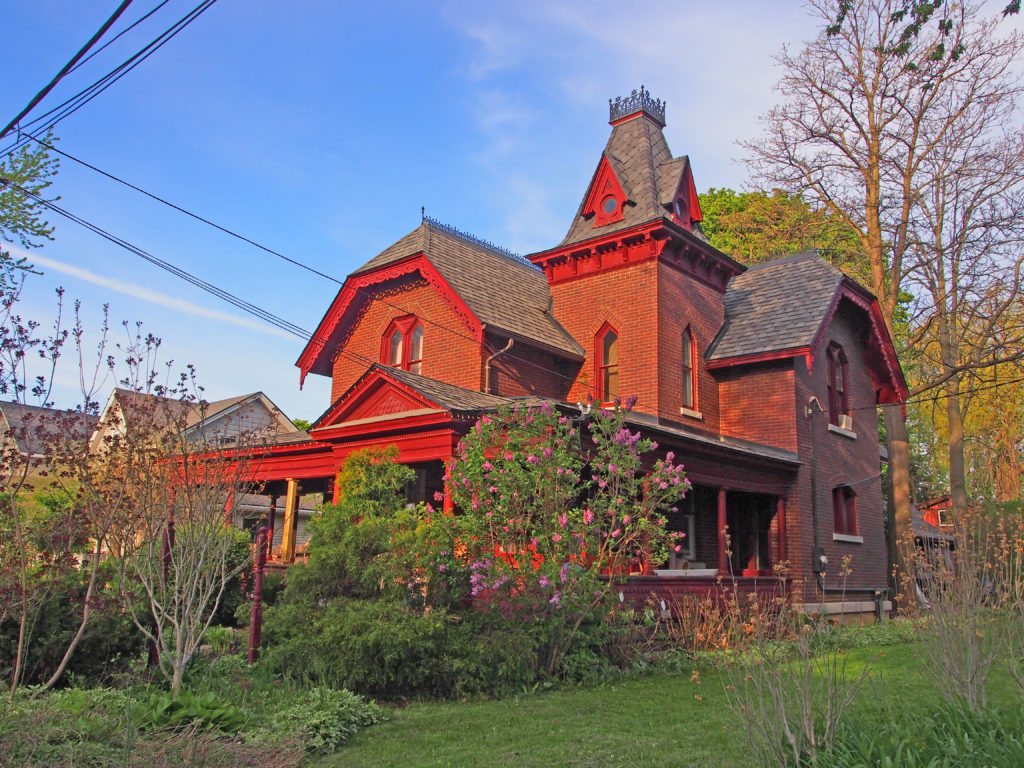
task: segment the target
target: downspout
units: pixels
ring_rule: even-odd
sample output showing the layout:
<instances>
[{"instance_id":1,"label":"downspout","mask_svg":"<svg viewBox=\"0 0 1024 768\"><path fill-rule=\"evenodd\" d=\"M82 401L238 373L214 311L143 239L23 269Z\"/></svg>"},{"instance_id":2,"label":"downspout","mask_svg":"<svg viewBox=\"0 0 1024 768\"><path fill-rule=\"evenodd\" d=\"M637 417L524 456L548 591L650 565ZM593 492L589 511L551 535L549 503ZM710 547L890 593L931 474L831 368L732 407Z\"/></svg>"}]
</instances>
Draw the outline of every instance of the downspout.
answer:
<instances>
[{"instance_id":1,"label":"downspout","mask_svg":"<svg viewBox=\"0 0 1024 768\"><path fill-rule=\"evenodd\" d=\"M824 574L827 561L824 552L824 548L820 545L818 519L816 469L814 450L815 446L814 436L815 426L811 419L814 414L812 404L817 405L818 412L823 414L824 410L818 398L812 395L808 400L804 415L808 419L809 431L809 454L813 543L812 548L812 572L815 574L817 585L823 594L825 590L824 583Z\"/></svg>"},{"instance_id":2,"label":"downspout","mask_svg":"<svg viewBox=\"0 0 1024 768\"><path fill-rule=\"evenodd\" d=\"M512 347L514 343L514 339L510 337L507 345L502 349L491 355L485 360L484 369L484 394L491 394L490 377L490 366L492 361L496 358L508 352Z\"/></svg>"}]
</instances>

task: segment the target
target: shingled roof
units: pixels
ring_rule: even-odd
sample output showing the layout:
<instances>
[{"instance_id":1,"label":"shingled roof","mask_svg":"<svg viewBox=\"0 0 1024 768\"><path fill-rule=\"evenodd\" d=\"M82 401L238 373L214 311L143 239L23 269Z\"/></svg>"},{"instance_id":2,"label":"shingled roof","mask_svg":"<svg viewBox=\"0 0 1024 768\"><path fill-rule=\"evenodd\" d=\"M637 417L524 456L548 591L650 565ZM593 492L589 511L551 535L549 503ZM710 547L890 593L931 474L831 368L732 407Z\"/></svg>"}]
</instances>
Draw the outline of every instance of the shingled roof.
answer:
<instances>
[{"instance_id":1,"label":"shingled roof","mask_svg":"<svg viewBox=\"0 0 1024 768\"><path fill-rule=\"evenodd\" d=\"M25 455L42 455L46 450L48 444L65 439L85 444L99 419L97 415L78 412L61 410L5 401L0 403L0 433L16 442L18 451Z\"/></svg>"},{"instance_id":2,"label":"shingled roof","mask_svg":"<svg viewBox=\"0 0 1024 768\"><path fill-rule=\"evenodd\" d=\"M474 413L494 410L512 402L509 398L483 393L426 377L418 374L374 363L370 370L377 369L384 371L393 378L414 390L427 399L450 411L461 413Z\"/></svg>"},{"instance_id":3,"label":"shingled roof","mask_svg":"<svg viewBox=\"0 0 1024 768\"><path fill-rule=\"evenodd\" d=\"M601 164L606 158L628 200L622 209L623 218L619 221L595 229L593 217L584 213L590 193L589 187L583 198L567 234L560 245L576 243L601 235L629 228L661 218L671 221L672 203L684 175L689 169L689 156L673 157L662 131L662 123L646 113L640 112L632 118L615 123L590 185L597 180ZM704 239L696 220L693 224L694 235Z\"/></svg>"},{"instance_id":4,"label":"shingled roof","mask_svg":"<svg viewBox=\"0 0 1024 768\"><path fill-rule=\"evenodd\" d=\"M551 311L551 294L544 273L525 260L425 218L420 226L353 272L353 277L420 253L424 255L488 330L507 334L538 343L558 352L575 357L583 357L586 353L554 317Z\"/></svg>"},{"instance_id":5,"label":"shingled roof","mask_svg":"<svg viewBox=\"0 0 1024 768\"><path fill-rule=\"evenodd\" d=\"M810 347L828 315L837 291L844 278L842 273L813 251L755 265L729 282L725 297L725 323L709 347L706 357L709 362L734 358Z\"/></svg>"}]
</instances>

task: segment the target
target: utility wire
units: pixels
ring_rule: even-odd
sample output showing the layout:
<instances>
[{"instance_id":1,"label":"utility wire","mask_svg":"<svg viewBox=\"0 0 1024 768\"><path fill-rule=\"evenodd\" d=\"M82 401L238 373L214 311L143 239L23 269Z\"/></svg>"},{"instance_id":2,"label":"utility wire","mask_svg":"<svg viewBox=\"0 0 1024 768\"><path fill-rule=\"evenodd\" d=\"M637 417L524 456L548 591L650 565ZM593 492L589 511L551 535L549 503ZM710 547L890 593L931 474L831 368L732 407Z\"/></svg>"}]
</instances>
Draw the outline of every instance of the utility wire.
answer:
<instances>
[{"instance_id":1,"label":"utility wire","mask_svg":"<svg viewBox=\"0 0 1024 768\"><path fill-rule=\"evenodd\" d=\"M162 0L161 2L134 22L121 31L74 66L69 72L73 72L83 66L90 60L108 47L154 14L167 4L171 0Z\"/></svg>"},{"instance_id":2,"label":"utility wire","mask_svg":"<svg viewBox=\"0 0 1024 768\"><path fill-rule=\"evenodd\" d=\"M63 216L196 286L271 324L323 349L330 339L322 334L313 334L275 315L142 250L95 225L82 219L11 182L12 186ZM272 249L101 169L30 133L26 133L28 137L47 148L133 190L220 231L338 285L344 285L343 281ZM570 384L576 381L575 377L556 372L549 367L510 352L507 357L544 372ZM362 287L354 290L371 301L376 301L406 314L411 314L410 309L378 296ZM448 325L422 317L424 322L460 338L476 342L476 339ZM344 349L334 351L356 362L372 364L377 361ZM1023 377L988 386L971 388L973 393L1024 382ZM949 395L942 394L906 401L905 405L932 403ZM655 408L655 414L675 419L676 413ZM852 407L849 411L876 410L878 405ZM598 394L598 388L593 385L582 385L590 394Z\"/></svg>"},{"instance_id":3,"label":"utility wire","mask_svg":"<svg viewBox=\"0 0 1024 768\"><path fill-rule=\"evenodd\" d=\"M100 28L44 88L38 92L22 110L0 132L0 138L7 135L19 121L29 113L72 69L76 64L103 35L127 8L133 0L124 0Z\"/></svg>"},{"instance_id":4,"label":"utility wire","mask_svg":"<svg viewBox=\"0 0 1024 768\"><path fill-rule=\"evenodd\" d=\"M127 74L172 39L213 4L217 0L204 0L173 24L156 38L101 78L52 109L28 122L22 129L23 131L44 123L52 127L75 112ZM23 136L0 152L0 157L7 155L27 143L30 137Z\"/></svg>"}]
</instances>

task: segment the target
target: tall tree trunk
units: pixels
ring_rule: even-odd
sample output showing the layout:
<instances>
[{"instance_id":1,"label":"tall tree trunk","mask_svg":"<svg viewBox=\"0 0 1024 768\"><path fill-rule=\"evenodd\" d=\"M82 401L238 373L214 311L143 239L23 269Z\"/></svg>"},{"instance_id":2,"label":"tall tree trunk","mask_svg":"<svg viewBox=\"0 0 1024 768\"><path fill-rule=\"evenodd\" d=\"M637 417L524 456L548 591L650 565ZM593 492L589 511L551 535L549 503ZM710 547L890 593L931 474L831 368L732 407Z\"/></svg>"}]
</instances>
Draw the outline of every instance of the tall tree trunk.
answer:
<instances>
[{"instance_id":1,"label":"tall tree trunk","mask_svg":"<svg viewBox=\"0 0 1024 768\"><path fill-rule=\"evenodd\" d=\"M911 603L917 599L912 589L903 590L913 577L912 563L913 533L912 504L911 494L909 437L901 405L891 404L883 406L889 466L889 500L888 519L889 537L888 542L890 562L894 567L891 586L904 603Z\"/></svg>"}]
</instances>

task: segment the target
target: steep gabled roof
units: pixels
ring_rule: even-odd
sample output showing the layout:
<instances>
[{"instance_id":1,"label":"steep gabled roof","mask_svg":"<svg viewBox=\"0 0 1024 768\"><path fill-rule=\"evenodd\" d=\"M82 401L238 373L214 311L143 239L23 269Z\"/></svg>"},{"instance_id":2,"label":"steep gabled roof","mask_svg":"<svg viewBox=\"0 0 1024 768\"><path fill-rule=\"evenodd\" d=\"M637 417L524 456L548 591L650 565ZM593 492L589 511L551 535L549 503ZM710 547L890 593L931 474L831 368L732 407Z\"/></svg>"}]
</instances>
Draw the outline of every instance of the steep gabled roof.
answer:
<instances>
[{"instance_id":1,"label":"steep gabled roof","mask_svg":"<svg viewBox=\"0 0 1024 768\"><path fill-rule=\"evenodd\" d=\"M725 296L725 320L721 329L709 346L705 356L709 369L755 361L805 355L809 368L818 346L841 301L847 301L858 308L865 320L864 353L881 403L906 402L907 388L892 341L885 326L876 300L868 291L812 251L755 265L730 281Z\"/></svg>"},{"instance_id":2,"label":"steep gabled roof","mask_svg":"<svg viewBox=\"0 0 1024 768\"><path fill-rule=\"evenodd\" d=\"M110 429L121 430L123 423L135 418L142 420L140 427L151 427L159 430L174 424L188 432L204 424L209 424L242 406L260 402L275 419L280 433L300 432L263 392L255 392L214 401L191 401L117 387L111 394L98 421L96 432L90 439L95 442L103 438L100 433L107 434Z\"/></svg>"},{"instance_id":3,"label":"steep gabled roof","mask_svg":"<svg viewBox=\"0 0 1024 768\"><path fill-rule=\"evenodd\" d=\"M373 393L380 391L381 384L397 386L416 397L412 400L394 399L403 403L399 408L389 406L376 410L402 414L430 409L444 411L456 416L473 415L496 410L502 406L516 402L526 405L539 405L543 400L539 398L509 398L480 392L374 362L350 388L335 400L331 405L314 423L310 430L314 433L333 426L338 420L350 417L353 411L370 400Z\"/></svg>"},{"instance_id":4,"label":"steep gabled roof","mask_svg":"<svg viewBox=\"0 0 1024 768\"><path fill-rule=\"evenodd\" d=\"M421 251L478 319L492 331L505 332L576 357L583 357L585 352L554 317L551 311L551 294L544 273L524 259L426 218L417 229L387 249L352 274L359 275Z\"/></svg>"},{"instance_id":5,"label":"steep gabled roof","mask_svg":"<svg viewBox=\"0 0 1024 768\"><path fill-rule=\"evenodd\" d=\"M662 123L644 111L626 119L613 122L613 128L600 160L567 234L560 245L573 244L662 218L674 221L673 206L677 192L681 191L687 201L686 222L677 222L704 239L698 224L701 218L688 157L673 158L662 131ZM610 167L627 198L620 220L597 227L588 206L594 185L602 175L601 170L606 162Z\"/></svg>"},{"instance_id":6,"label":"steep gabled roof","mask_svg":"<svg viewBox=\"0 0 1024 768\"><path fill-rule=\"evenodd\" d=\"M814 253L805 253L755 265L730 281L725 296L725 323L707 351L707 361L714 361L810 347L827 316L843 277L840 271Z\"/></svg>"},{"instance_id":7,"label":"steep gabled roof","mask_svg":"<svg viewBox=\"0 0 1024 768\"><path fill-rule=\"evenodd\" d=\"M487 331L511 336L545 347L563 356L582 358L586 353L553 316L549 286L543 272L519 257L428 219L424 219L421 225L353 272L328 310L297 363L301 370L329 375L334 346L348 304L362 300L372 289L374 275L415 257L425 258L444 282Z\"/></svg>"},{"instance_id":8,"label":"steep gabled roof","mask_svg":"<svg viewBox=\"0 0 1024 768\"><path fill-rule=\"evenodd\" d=\"M47 444L55 440L69 439L74 442L79 442L84 446L99 419L96 415L29 405L16 402L0 402L0 432L15 441L18 451L24 455L39 455L44 452Z\"/></svg>"}]
</instances>

